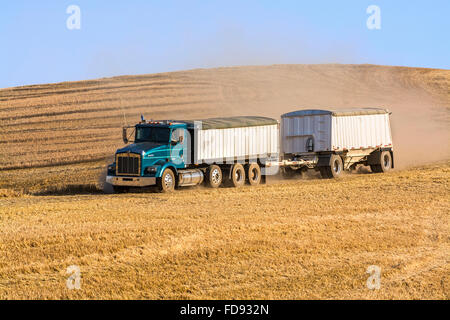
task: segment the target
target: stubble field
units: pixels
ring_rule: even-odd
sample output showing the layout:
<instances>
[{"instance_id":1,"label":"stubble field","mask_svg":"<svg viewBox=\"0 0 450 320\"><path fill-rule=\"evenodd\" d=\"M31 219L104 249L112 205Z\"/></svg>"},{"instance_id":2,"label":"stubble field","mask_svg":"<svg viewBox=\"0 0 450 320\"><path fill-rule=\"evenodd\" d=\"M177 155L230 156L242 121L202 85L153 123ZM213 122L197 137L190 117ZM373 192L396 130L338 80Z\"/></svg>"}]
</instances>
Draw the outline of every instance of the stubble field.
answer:
<instances>
[{"instance_id":1,"label":"stubble field","mask_svg":"<svg viewBox=\"0 0 450 320\"><path fill-rule=\"evenodd\" d=\"M446 70L368 66L325 65L319 67L303 65L214 69L4 89L0 91L0 299L118 298L123 299L231 298L292 299L317 298L448 299L450 295L449 179L450 175L449 148L450 72ZM212 190L200 187L181 190L173 194L139 193L108 195L102 193L98 178L117 147L121 147L120 128L124 122L134 123L142 112L149 118L199 118L234 115L261 115L277 117L282 113L302 108L329 108L381 106L391 108L397 169L389 174L349 174L338 180L311 179L282 181L272 177L267 185L237 189L223 188ZM80 266L81 290L68 290L66 268L72 265ZM366 285L370 265L381 267L381 286L379 290L369 290Z\"/></svg>"}]
</instances>

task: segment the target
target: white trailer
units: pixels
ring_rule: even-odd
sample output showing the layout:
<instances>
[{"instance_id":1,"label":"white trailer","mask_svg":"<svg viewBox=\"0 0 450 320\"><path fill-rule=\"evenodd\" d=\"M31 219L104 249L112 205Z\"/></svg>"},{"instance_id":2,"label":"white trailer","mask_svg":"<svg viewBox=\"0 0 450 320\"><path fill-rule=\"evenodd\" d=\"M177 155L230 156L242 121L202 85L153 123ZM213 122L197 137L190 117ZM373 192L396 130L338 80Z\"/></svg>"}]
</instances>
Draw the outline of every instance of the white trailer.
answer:
<instances>
[{"instance_id":1,"label":"white trailer","mask_svg":"<svg viewBox=\"0 0 450 320\"><path fill-rule=\"evenodd\" d=\"M208 164L215 163L219 164L239 162L264 160L268 158L279 158L279 124L277 120L263 117L234 117L232 118L218 118L189 122L188 129L196 129L191 131L194 143L194 163L199 164Z\"/></svg>"},{"instance_id":2,"label":"white trailer","mask_svg":"<svg viewBox=\"0 0 450 320\"><path fill-rule=\"evenodd\" d=\"M285 159L278 164L285 167L285 175L292 175L299 169L313 168L320 171L324 178L330 178L339 176L343 170L353 170L358 164L369 165L374 172L385 172L393 168L393 147L389 117L390 113L387 109L374 108L339 110L300 110L281 115L281 129L282 153Z\"/></svg>"},{"instance_id":3,"label":"white trailer","mask_svg":"<svg viewBox=\"0 0 450 320\"><path fill-rule=\"evenodd\" d=\"M241 117L216 118L192 121L178 121L178 123L186 123L191 143L189 148L192 161L185 161L190 172L202 173L208 186L215 188L223 184L239 187L247 181L251 185L256 185L265 180L264 172L261 168L262 164L273 159L279 159L280 152L279 139L279 123L276 119L254 116L239 116ZM180 185L190 185L192 180L185 184L183 170L180 170Z\"/></svg>"}]
</instances>

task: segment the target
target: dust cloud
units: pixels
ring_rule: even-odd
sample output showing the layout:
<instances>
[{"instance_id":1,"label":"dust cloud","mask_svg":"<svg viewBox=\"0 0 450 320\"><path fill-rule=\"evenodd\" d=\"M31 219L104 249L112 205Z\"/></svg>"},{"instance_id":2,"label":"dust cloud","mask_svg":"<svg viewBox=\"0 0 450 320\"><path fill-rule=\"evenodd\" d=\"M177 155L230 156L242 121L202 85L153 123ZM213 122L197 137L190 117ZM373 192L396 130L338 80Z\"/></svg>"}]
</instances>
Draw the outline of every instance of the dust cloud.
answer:
<instances>
[{"instance_id":1,"label":"dust cloud","mask_svg":"<svg viewBox=\"0 0 450 320\"><path fill-rule=\"evenodd\" d=\"M209 108L203 113L204 117L244 115L256 115L272 117L279 119L281 114L300 109L342 109L368 107L383 107L392 111L391 122L395 152L395 168L403 168L450 158L449 133L450 109L450 96L446 84L450 76L450 71L443 70L365 65L348 65L328 64L326 65L276 65L263 67L253 66L195 70L184 73L193 82L200 81L216 88L215 101L209 104ZM178 118L191 118L193 110L178 113Z\"/></svg>"}]
</instances>

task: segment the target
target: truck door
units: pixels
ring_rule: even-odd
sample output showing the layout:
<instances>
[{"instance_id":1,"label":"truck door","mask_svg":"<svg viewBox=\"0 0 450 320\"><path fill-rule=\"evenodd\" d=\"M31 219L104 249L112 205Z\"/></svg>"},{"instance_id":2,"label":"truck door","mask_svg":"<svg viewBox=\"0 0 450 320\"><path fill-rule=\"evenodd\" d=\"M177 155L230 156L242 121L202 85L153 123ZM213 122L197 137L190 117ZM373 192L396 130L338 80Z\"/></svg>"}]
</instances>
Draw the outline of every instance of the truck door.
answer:
<instances>
[{"instance_id":1,"label":"truck door","mask_svg":"<svg viewBox=\"0 0 450 320\"><path fill-rule=\"evenodd\" d=\"M185 168L186 159L187 155L187 139L186 133L187 135L186 129L182 128L177 128L172 130L171 143L171 148L170 161L178 168Z\"/></svg>"}]
</instances>

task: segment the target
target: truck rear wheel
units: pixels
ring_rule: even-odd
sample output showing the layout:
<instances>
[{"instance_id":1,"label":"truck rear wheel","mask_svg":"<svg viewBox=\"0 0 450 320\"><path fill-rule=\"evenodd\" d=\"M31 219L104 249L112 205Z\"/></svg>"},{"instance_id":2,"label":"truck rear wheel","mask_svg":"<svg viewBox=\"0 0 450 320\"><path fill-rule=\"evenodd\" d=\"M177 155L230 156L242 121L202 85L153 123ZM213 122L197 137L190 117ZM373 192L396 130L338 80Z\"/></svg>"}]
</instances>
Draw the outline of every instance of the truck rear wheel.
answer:
<instances>
[{"instance_id":1,"label":"truck rear wheel","mask_svg":"<svg viewBox=\"0 0 450 320\"><path fill-rule=\"evenodd\" d=\"M164 193L168 192L172 192L175 188L175 186L176 182L174 173L171 169L167 168L163 171L161 178L157 178L157 183L158 191Z\"/></svg>"},{"instance_id":2,"label":"truck rear wheel","mask_svg":"<svg viewBox=\"0 0 450 320\"><path fill-rule=\"evenodd\" d=\"M245 183L246 177L244 168L241 164L237 163L238 164L234 164L231 170L230 182L233 187L240 187L244 185Z\"/></svg>"},{"instance_id":3,"label":"truck rear wheel","mask_svg":"<svg viewBox=\"0 0 450 320\"><path fill-rule=\"evenodd\" d=\"M223 179L223 175L222 171L220 167L216 165L211 165L206 171L206 182L209 187L214 188L218 188L221 184Z\"/></svg>"},{"instance_id":4,"label":"truck rear wheel","mask_svg":"<svg viewBox=\"0 0 450 320\"><path fill-rule=\"evenodd\" d=\"M388 151L383 151L380 155L380 163L375 165L370 165L371 169L372 172L377 173L384 173L388 171L392 168L392 157L390 152Z\"/></svg>"},{"instance_id":5,"label":"truck rear wheel","mask_svg":"<svg viewBox=\"0 0 450 320\"><path fill-rule=\"evenodd\" d=\"M252 186L255 186L260 184L261 180L261 171L260 166L256 163L250 163L250 164L246 166L246 170L248 183Z\"/></svg>"},{"instance_id":6,"label":"truck rear wheel","mask_svg":"<svg viewBox=\"0 0 450 320\"><path fill-rule=\"evenodd\" d=\"M322 178L326 179L337 178L341 176L343 169L343 163L341 157L337 155L332 155L330 161L330 166L324 166L319 168Z\"/></svg>"}]
</instances>

